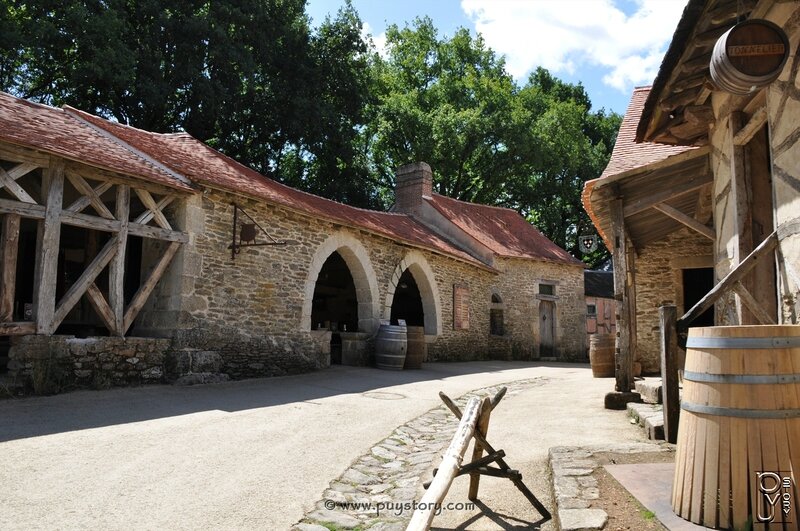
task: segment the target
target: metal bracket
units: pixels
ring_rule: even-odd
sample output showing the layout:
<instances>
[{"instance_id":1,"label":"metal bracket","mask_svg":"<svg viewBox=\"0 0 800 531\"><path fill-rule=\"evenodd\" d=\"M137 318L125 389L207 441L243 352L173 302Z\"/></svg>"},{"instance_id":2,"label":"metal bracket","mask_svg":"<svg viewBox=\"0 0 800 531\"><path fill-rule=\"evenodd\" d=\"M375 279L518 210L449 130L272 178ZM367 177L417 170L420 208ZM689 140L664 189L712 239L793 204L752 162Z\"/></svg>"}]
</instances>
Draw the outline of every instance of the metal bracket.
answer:
<instances>
[{"instance_id":1,"label":"metal bracket","mask_svg":"<svg viewBox=\"0 0 800 531\"><path fill-rule=\"evenodd\" d=\"M246 247L286 245L287 241L275 239L243 209L235 203L231 203L234 208L233 216L232 237L232 243L228 247L231 251L231 259L235 261L235 256L241 252L241 248ZM269 241L265 242L256 242L258 234L256 227L264 234ZM239 211L253 223L239 223ZM237 226L239 231L238 240L237 239Z\"/></svg>"}]
</instances>

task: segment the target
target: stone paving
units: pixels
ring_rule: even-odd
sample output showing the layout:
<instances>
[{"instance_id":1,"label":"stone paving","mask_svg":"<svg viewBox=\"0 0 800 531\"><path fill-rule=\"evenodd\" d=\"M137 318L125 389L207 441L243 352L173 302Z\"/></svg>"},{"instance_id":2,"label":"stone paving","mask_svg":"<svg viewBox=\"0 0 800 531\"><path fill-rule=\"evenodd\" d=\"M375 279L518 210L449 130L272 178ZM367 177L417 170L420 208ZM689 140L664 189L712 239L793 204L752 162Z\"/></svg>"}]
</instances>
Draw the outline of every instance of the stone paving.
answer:
<instances>
[{"instance_id":1,"label":"stone paving","mask_svg":"<svg viewBox=\"0 0 800 531\"><path fill-rule=\"evenodd\" d=\"M458 423L457 419L445 406L441 405L397 428L386 438L371 448L371 452L360 457L338 478L331 483L313 509L293 529L297 531L326 531L331 528L340 529L360 529L372 531L403 531L414 512L414 504L423 494L422 483L429 478L433 465L439 461L443 452L452 438ZM471 397L494 396L502 386L508 389L504 401L526 389L546 383L547 379L539 377L475 390L454 400L462 409Z\"/></svg>"},{"instance_id":2,"label":"stone paving","mask_svg":"<svg viewBox=\"0 0 800 531\"><path fill-rule=\"evenodd\" d=\"M592 507L592 502L600 497L596 479L592 475L595 470L602 465L596 455L603 453L627 453L664 452L669 451L668 447L651 443L630 443L626 444L602 445L583 447L554 447L549 450L549 458L552 475L554 496L557 508L556 515L562 531L589 531L603 529L608 519L607 513L601 509Z\"/></svg>"}]
</instances>

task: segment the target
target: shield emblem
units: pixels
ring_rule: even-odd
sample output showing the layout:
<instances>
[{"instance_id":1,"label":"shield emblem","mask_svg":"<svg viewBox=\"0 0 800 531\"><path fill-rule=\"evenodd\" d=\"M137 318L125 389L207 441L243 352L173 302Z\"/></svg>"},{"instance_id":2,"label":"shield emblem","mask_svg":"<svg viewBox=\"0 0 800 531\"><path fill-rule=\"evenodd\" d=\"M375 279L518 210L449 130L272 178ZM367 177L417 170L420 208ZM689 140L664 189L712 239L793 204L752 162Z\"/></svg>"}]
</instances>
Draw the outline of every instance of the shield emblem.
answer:
<instances>
[{"instance_id":1,"label":"shield emblem","mask_svg":"<svg viewBox=\"0 0 800 531\"><path fill-rule=\"evenodd\" d=\"M584 253L589 253L594 252L597 248L597 239L596 235L584 235L579 237L579 244L580 250Z\"/></svg>"}]
</instances>

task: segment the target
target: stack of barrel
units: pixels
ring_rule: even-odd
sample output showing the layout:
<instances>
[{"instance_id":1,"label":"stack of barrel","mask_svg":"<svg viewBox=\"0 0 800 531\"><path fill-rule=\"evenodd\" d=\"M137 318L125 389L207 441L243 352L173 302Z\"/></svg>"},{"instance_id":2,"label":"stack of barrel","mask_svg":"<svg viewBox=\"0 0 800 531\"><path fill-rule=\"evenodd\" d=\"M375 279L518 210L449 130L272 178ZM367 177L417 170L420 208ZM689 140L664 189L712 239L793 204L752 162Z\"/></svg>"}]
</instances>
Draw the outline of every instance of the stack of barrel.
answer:
<instances>
[{"instance_id":1,"label":"stack of barrel","mask_svg":"<svg viewBox=\"0 0 800 531\"><path fill-rule=\"evenodd\" d=\"M375 358L376 368L392 370L411 369L420 369L427 353L424 332L424 328L420 326L412 326L384 324L380 326L376 341Z\"/></svg>"}]
</instances>

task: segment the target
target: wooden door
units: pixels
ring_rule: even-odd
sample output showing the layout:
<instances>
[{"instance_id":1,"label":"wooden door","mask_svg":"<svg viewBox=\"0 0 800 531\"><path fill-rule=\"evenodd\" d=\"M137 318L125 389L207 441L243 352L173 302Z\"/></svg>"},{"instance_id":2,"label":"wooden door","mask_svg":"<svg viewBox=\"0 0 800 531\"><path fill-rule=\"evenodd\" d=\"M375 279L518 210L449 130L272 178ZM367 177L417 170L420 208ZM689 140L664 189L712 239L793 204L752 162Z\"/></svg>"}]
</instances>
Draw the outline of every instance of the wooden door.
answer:
<instances>
[{"instance_id":1,"label":"wooden door","mask_svg":"<svg viewBox=\"0 0 800 531\"><path fill-rule=\"evenodd\" d=\"M540 357L550 357L554 356L555 319L555 303L552 301L540 300L539 310L540 332Z\"/></svg>"}]
</instances>

